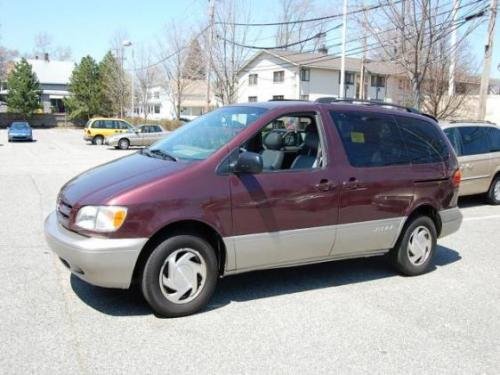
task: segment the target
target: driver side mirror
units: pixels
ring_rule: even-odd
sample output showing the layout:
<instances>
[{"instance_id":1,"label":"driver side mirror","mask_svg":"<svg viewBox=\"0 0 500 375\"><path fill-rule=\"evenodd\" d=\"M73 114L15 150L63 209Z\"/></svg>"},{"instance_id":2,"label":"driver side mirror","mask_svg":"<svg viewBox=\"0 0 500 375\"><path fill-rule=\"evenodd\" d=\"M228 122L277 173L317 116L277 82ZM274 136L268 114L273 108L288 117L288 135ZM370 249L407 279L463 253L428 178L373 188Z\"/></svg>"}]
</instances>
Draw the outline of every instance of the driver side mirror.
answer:
<instances>
[{"instance_id":1,"label":"driver side mirror","mask_svg":"<svg viewBox=\"0 0 500 375\"><path fill-rule=\"evenodd\" d=\"M244 151L238 155L238 159L231 166L231 171L236 174L257 174L262 172L263 168L263 163L262 158L260 154L247 151Z\"/></svg>"}]
</instances>

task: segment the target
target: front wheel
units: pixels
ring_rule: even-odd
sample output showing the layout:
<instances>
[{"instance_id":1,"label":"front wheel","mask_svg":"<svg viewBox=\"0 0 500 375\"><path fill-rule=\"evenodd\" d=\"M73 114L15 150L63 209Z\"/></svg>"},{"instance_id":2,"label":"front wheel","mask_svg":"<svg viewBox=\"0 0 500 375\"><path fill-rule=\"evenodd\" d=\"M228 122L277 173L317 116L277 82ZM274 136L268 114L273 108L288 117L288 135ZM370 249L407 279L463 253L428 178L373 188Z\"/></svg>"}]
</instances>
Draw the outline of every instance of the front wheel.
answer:
<instances>
[{"instance_id":1,"label":"front wheel","mask_svg":"<svg viewBox=\"0 0 500 375\"><path fill-rule=\"evenodd\" d=\"M435 252L437 241L437 233L435 225L432 219L426 216L421 216L414 219L405 226L404 231L398 240L395 247L392 249L390 254L392 262L398 271L405 275L411 276L423 274L429 270Z\"/></svg>"},{"instance_id":2,"label":"front wheel","mask_svg":"<svg viewBox=\"0 0 500 375\"><path fill-rule=\"evenodd\" d=\"M142 279L142 291L146 300L155 312L159 315L167 317L178 317L192 314L198 311L207 304L215 289L218 275L217 259L214 250L210 244L202 238L191 235L178 235L166 239L154 249L144 267Z\"/></svg>"},{"instance_id":3,"label":"front wheel","mask_svg":"<svg viewBox=\"0 0 500 375\"><path fill-rule=\"evenodd\" d=\"M488 192L488 202L493 205L499 205L500 203L500 176L497 176L493 181Z\"/></svg>"}]
</instances>

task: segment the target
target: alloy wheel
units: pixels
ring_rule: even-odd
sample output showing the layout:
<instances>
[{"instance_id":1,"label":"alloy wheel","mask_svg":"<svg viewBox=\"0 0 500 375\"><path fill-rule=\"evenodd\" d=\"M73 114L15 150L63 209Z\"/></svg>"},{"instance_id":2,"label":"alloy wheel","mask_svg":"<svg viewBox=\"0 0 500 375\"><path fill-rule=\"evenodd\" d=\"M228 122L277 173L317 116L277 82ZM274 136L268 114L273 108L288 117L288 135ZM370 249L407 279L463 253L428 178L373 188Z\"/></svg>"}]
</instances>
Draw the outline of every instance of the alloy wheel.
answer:
<instances>
[{"instance_id":1,"label":"alloy wheel","mask_svg":"<svg viewBox=\"0 0 500 375\"><path fill-rule=\"evenodd\" d=\"M497 180L494 186L493 193L494 198L496 201L500 201L500 179L498 180Z\"/></svg>"},{"instance_id":2,"label":"alloy wheel","mask_svg":"<svg viewBox=\"0 0 500 375\"><path fill-rule=\"evenodd\" d=\"M172 252L165 260L160 270L159 279L160 288L165 298L171 302L178 304L188 303L197 297L204 287L207 274L207 267L204 259L196 250L188 248L184 248Z\"/></svg>"}]
</instances>

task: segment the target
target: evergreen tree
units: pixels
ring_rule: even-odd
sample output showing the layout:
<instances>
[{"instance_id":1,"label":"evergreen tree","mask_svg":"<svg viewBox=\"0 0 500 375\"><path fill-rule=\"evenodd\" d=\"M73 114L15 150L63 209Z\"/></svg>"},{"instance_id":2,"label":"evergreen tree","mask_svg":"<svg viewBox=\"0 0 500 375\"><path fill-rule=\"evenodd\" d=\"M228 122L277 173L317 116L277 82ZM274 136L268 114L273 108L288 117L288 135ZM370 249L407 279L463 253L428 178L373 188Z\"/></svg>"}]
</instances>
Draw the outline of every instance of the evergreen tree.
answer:
<instances>
[{"instance_id":1,"label":"evergreen tree","mask_svg":"<svg viewBox=\"0 0 500 375\"><path fill-rule=\"evenodd\" d=\"M182 78L187 79L196 80L200 80L205 79L206 75L205 70L206 64L204 60L204 54L199 43L197 39L193 39L190 43L188 49L187 55L184 62L182 69Z\"/></svg>"},{"instance_id":2,"label":"evergreen tree","mask_svg":"<svg viewBox=\"0 0 500 375\"><path fill-rule=\"evenodd\" d=\"M104 115L108 114L105 107L102 86L101 78L98 65L91 56L86 56L81 59L80 63L76 65L72 73L69 86L70 96L65 101L65 105L72 119L79 118L89 119L94 116L99 115Z\"/></svg>"},{"instance_id":3,"label":"evergreen tree","mask_svg":"<svg viewBox=\"0 0 500 375\"><path fill-rule=\"evenodd\" d=\"M31 116L36 109L40 108L40 100L41 92L39 82L36 75L32 70L31 66L24 58L15 64L14 68L9 75L7 81L8 93L6 99L9 111L22 114L25 118Z\"/></svg>"}]
</instances>

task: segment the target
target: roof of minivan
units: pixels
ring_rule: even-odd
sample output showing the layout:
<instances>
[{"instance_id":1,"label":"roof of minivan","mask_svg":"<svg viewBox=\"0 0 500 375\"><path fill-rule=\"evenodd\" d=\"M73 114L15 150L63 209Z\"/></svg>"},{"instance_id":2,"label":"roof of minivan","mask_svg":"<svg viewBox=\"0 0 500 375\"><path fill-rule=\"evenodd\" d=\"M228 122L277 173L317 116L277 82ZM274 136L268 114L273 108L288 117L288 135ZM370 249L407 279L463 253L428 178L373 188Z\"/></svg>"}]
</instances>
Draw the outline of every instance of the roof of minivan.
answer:
<instances>
[{"instance_id":1,"label":"roof of minivan","mask_svg":"<svg viewBox=\"0 0 500 375\"><path fill-rule=\"evenodd\" d=\"M457 122L439 121L439 125L444 129L454 127L473 127L471 126L478 127L497 127L498 129L498 125L494 123L486 121L482 122L483 121L463 121Z\"/></svg>"},{"instance_id":2,"label":"roof of minivan","mask_svg":"<svg viewBox=\"0 0 500 375\"><path fill-rule=\"evenodd\" d=\"M391 114L402 115L410 117L414 117L423 118L428 120L432 120L431 118L423 114L405 111L403 106L402 108L384 106L384 102L379 105L365 105L362 103L336 102L330 103L323 103L295 100L275 100L277 101L255 102L233 104L230 106L247 106L265 108L271 110L271 109L300 107L304 108L309 106L313 108L322 108L338 110L351 110L355 109L364 112L379 113L381 112Z\"/></svg>"}]
</instances>

